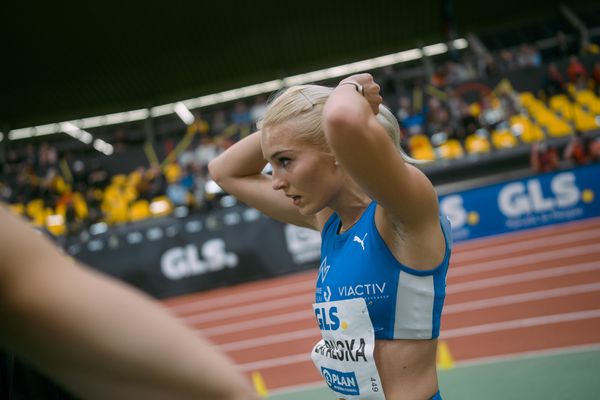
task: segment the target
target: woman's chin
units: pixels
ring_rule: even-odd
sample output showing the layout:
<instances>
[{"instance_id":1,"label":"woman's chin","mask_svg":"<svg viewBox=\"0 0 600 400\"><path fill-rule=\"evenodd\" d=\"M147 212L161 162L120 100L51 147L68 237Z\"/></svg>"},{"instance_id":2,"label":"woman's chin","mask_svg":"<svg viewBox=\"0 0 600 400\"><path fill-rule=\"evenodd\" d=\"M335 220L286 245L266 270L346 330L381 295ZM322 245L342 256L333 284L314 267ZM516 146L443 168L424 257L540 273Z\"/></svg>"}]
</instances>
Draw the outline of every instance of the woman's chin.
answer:
<instances>
[{"instance_id":1,"label":"woman's chin","mask_svg":"<svg viewBox=\"0 0 600 400\"><path fill-rule=\"evenodd\" d=\"M317 209L309 204L301 204L297 207L299 212L299 213L304 216L312 216L318 213L322 208L322 207Z\"/></svg>"}]
</instances>

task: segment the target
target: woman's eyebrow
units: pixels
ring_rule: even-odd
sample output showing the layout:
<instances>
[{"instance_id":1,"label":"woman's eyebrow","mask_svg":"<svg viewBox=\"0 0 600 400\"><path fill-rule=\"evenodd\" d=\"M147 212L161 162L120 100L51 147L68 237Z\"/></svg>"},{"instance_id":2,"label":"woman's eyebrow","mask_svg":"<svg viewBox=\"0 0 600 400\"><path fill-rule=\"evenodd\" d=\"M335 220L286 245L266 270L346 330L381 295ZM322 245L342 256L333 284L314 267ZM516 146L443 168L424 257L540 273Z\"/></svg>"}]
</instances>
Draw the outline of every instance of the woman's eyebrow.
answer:
<instances>
[{"instance_id":1,"label":"woman's eyebrow","mask_svg":"<svg viewBox=\"0 0 600 400\"><path fill-rule=\"evenodd\" d=\"M271 160L276 158L282 154L287 152L291 150L287 149L283 149L285 150L281 150L277 151L271 155L271 156L267 158L267 160Z\"/></svg>"}]
</instances>

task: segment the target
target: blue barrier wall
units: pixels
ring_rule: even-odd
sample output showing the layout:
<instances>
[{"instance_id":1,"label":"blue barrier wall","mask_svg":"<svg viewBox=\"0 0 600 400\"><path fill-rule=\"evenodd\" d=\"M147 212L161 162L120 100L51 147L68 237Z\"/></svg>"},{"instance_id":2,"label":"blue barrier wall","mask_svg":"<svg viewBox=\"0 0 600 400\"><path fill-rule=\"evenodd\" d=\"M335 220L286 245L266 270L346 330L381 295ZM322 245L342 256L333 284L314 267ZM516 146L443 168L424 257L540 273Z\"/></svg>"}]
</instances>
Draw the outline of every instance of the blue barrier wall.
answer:
<instances>
[{"instance_id":1,"label":"blue barrier wall","mask_svg":"<svg viewBox=\"0 0 600 400\"><path fill-rule=\"evenodd\" d=\"M62 245L68 253L87 264L140 288L155 297L163 298L314 268L318 266L320 250L320 236L318 232L277 222L252 209L240 205L232 208L184 218L169 217L116 226L100 234L83 234L78 237L62 238ZM439 197L441 212L450 217L455 240L459 241L580 219L600 216L600 164L587 166L478 188Z\"/></svg>"},{"instance_id":2,"label":"blue barrier wall","mask_svg":"<svg viewBox=\"0 0 600 400\"><path fill-rule=\"evenodd\" d=\"M448 215L452 223L454 239L458 241L511 232L564 222L600 216L600 163L568 170L540 175L525 179L515 180L446 195L440 197L440 208L442 213Z\"/></svg>"}]
</instances>

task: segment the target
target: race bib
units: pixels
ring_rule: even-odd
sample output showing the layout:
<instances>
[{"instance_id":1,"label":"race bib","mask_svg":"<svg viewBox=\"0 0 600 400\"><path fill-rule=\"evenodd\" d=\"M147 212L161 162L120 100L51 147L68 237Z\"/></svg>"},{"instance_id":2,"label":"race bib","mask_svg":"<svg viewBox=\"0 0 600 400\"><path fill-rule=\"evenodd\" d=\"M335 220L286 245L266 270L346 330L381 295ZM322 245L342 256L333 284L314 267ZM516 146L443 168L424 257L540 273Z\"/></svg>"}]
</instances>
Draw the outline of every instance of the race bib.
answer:
<instances>
[{"instance_id":1,"label":"race bib","mask_svg":"<svg viewBox=\"0 0 600 400\"><path fill-rule=\"evenodd\" d=\"M366 304L363 298L352 299L312 304L323 339L316 344L311 353L312 360L329 387L341 398L349 400L385 400L380 379L373 356L375 342L373 329Z\"/></svg>"}]
</instances>

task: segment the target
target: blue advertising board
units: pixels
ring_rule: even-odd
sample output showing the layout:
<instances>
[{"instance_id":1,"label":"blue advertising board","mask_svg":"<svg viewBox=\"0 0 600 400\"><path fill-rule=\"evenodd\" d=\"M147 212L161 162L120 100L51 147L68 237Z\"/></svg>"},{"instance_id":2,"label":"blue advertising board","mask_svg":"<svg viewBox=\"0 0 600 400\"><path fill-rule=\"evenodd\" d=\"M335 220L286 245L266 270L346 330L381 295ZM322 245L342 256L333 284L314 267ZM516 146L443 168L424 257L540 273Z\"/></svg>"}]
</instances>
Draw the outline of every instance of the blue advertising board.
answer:
<instances>
[{"instance_id":1,"label":"blue advertising board","mask_svg":"<svg viewBox=\"0 0 600 400\"><path fill-rule=\"evenodd\" d=\"M600 163L586 166L539 175L525 179L515 180L446 195L440 197L440 211L451 219L454 240L458 241L538 227L559 223L600 216Z\"/></svg>"}]
</instances>

